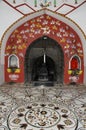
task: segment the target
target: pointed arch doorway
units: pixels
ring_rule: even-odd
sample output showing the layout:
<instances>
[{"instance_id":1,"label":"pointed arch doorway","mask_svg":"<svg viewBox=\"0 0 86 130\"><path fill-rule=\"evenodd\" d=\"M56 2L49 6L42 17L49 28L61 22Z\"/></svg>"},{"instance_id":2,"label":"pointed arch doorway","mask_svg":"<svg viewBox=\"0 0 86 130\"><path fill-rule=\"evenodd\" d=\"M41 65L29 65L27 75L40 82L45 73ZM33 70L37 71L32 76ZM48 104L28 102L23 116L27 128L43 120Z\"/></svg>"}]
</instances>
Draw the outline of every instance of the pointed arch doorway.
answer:
<instances>
[{"instance_id":1,"label":"pointed arch doorway","mask_svg":"<svg viewBox=\"0 0 86 130\"><path fill-rule=\"evenodd\" d=\"M27 48L25 56L24 68L25 80L26 83L32 82L36 85L53 85L55 82L59 84L61 83L61 84L63 83L64 73L64 56L63 51L61 47L57 42L58 41L56 41L51 38L47 36L42 36L44 37L41 37L36 40Z\"/></svg>"}]
</instances>

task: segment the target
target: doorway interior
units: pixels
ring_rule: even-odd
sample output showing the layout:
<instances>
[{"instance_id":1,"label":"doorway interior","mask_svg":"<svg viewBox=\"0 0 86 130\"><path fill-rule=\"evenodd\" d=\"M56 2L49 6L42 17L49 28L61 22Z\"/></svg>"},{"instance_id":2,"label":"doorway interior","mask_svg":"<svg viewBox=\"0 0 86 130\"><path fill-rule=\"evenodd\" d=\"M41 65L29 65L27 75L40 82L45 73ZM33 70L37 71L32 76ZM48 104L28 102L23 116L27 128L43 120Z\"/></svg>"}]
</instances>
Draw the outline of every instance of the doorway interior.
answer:
<instances>
[{"instance_id":1,"label":"doorway interior","mask_svg":"<svg viewBox=\"0 0 86 130\"><path fill-rule=\"evenodd\" d=\"M61 47L58 43L58 42L47 36L43 36L39 38L32 43L31 44L27 49L26 51L25 58L24 66L25 78L25 83L34 83L36 85L51 85L51 86L56 82L57 84L61 84L63 83L64 75L64 55L63 51Z\"/></svg>"}]
</instances>

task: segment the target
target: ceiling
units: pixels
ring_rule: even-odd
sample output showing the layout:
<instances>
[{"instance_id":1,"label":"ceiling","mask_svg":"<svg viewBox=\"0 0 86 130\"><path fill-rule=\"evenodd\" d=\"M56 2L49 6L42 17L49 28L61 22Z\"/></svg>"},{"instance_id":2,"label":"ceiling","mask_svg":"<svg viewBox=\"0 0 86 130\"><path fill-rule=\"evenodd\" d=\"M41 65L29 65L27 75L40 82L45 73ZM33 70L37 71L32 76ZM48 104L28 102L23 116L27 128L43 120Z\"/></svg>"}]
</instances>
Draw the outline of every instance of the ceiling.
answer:
<instances>
[{"instance_id":1,"label":"ceiling","mask_svg":"<svg viewBox=\"0 0 86 130\"><path fill-rule=\"evenodd\" d=\"M0 13L1 11L0 16L0 38L1 38L3 34L7 29L10 25L11 25L16 21L22 17L30 13L35 12L38 10L39 10L46 7L47 8L55 12L61 13L62 14L67 17L68 17L73 20L73 21L77 23L78 26L82 29L85 34L86 34L86 10L85 12L86 8L86 0L0 0Z\"/></svg>"}]
</instances>

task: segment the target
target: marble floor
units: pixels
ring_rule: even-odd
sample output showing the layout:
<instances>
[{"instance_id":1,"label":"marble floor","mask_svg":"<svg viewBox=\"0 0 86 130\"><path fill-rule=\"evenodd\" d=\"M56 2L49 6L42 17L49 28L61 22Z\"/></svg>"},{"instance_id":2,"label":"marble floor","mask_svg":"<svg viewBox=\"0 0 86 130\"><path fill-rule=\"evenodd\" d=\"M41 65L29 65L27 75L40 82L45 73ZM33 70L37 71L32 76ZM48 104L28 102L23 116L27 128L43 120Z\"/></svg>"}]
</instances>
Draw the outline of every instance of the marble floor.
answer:
<instances>
[{"instance_id":1,"label":"marble floor","mask_svg":"<svg viewBox=\"0 0 86 130\"><path fill-rule=\"evenodd\" d=\"M26 86L23 84L5 84L1 86L0 87L0 130L86 130L86 86L80 85L81 86L71 85L67 86L59 85L47 87L42 85L40 86L32 86L30 85Z\"/></svg>"}]
</instances>

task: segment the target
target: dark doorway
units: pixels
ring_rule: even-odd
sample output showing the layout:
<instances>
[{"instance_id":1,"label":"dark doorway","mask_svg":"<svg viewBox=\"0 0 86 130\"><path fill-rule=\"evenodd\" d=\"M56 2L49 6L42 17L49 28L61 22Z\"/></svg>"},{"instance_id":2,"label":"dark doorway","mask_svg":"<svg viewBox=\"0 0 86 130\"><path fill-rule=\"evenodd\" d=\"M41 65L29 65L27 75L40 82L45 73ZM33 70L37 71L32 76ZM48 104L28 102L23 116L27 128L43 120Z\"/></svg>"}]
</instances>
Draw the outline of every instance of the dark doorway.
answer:
<instances>
[{"instance_id":1,"label":"dark doorway","mask_svg":"<svg viewBox=\"0 0 86 130\"><path fill-rule=\"evenodd\" d=\"M44 63L44 56L42 56L38 57L35 61L34 59L34 62L32 69L33 67L32 72L32 73L31 77L32 81L56 81L56 69L54 61L50 58L51 57L46 56L46 63Z\"/></svg>"},{"instance_id":2,"label":"dark doorway","mask_svg":"<svg viewBox=\"0 0 86 130\"><path fill-rule=\"evenodd\" d=\"M25 57L25 82L30 83L28 82L32 82L38 85L44 84L45 85L53 85L55 82L59 84L62 83L63 83L64 69L64 57L62 49L60 45L54 40L46 36L42 36L44 37L41 37L33 42L27 49Z\"/></svg>"}]
</instances>

